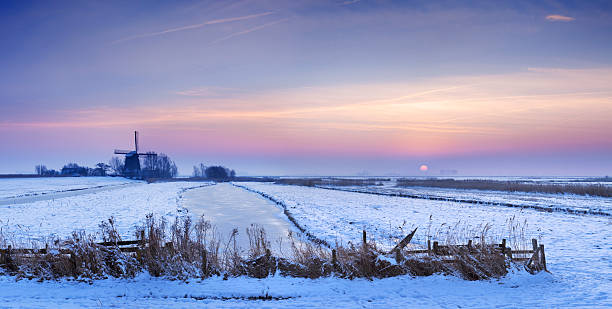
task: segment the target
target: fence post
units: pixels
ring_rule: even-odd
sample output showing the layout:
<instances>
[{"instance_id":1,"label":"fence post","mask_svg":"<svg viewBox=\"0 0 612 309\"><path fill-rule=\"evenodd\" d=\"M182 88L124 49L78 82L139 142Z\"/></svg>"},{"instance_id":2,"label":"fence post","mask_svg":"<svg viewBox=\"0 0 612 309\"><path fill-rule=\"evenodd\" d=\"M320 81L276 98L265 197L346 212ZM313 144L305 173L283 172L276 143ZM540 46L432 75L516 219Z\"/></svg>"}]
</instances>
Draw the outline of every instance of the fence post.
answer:
<instances>
[{"instance_id":1,"label":"fence post","mask_svg":"<svg viewBox=\"0 0 612 309\"><path fill-rule=\"evenodd\" d=\"M403 256L400 250L396 250L398 251L395 251L395 259L398 264L402 262L403 260Z\"/></svg>"},{"instance_id":2,"label":"fence post","mask_svg":"<svg viewBox=\"0 0 612 309\"><path fill-rule=\"evenodd\" d=\"M506 239L502 239L502 243L500 245L502 254L505 254L506 246Z\"/></svg>"},{"instance_id":3,"label":"fence post","mask_svg":"<svg viewBox=\"0 0 612 309\"><path fill-rule=\"evenodd\" d=\"M431 252L431 248L432 250L431 245L431 240L428 239L427 242L427 247L428 253L430 256Z\"/></svg>"},{"instance_id":4,"label":"fence post","mask_svg":"<svg viewBox=\"0 0 612 309\"><path fill-rule=\"evenodd\" d=\"M439 242L435 241L433 243L433 251L434 255L437 255L438 253L438 243Z\"/></svg>"},{"instance_id":5,"label":"fence post","mask_svg":"<svg viewBox=\"0 0 612 309\"><path fill-rule=\"evenodd\" d=\"M76 277L78 272L77 267L77 261L75 253L71 249L70 254L70 259L72 266L73 264L74 270L72 271L74 271L73 275Z\"/></svg>"},{"instance_id":6,"label":"fence post","mask_svg":"<svg viewBox=\"0 0 612 309\"><path fill-rule=\"evenodd\" d=\"M538 247L537 241L536 239L532 239L532 246L534 253L537 251Z\"/></svg>"},{"instance_id":7,"label":"fence post","mask_svg":"<svg viewBox=\"0 0 612 309\"><path fill-rule=\"evenodd\" d=\"M543 267L544 270L547 271L546 261L544 249L544 245L542 243L539 248L540 248L540 254L541 263Z\"/></svg>"},{"instance_id":8,"label":"fence post","mask_svg":"<svg viewBox=\"0 0 612 309\"><path fill-rule=\"evenodd\" d=\"M468 245L467 243L468 251L469 252L471 252L472 248L472 240L470 240L472 239L468 240Z\"/></svg>"},{"instance_id":9,"label":"fence post","mask_svg":"<svg viewBox=\"0 0 612 309\"><path fill-rule=\"evenodd\" d=\"M367 235L365 230L363 230L363 239L362 239L364 247L365 248L367 244Z\"/></svg>"},{"instance_id":10,"label":"fence post","mask_svg":"<svg viewBox=\"0 0 612 309\"><path fill-rule=\"evenodd\" d=\"M10 245L8 245L6 252L4 255L4 263L10 266L11 262L11 256L12 246Z\"/></svg>"}]
</instances>

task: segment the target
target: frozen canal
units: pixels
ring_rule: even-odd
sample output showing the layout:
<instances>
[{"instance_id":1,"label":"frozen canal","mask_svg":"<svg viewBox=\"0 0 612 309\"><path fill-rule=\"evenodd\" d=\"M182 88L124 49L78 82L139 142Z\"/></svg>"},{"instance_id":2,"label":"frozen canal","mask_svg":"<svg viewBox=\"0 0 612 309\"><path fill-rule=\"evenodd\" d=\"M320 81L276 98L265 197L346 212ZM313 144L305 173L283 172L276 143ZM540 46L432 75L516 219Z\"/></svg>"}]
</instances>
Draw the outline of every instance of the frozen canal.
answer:
<instances>
[{"instance_id":1,"label":"frozen canal","mask_svg":"<svg viewBox=\"0 0 612 309\"><path fill-rule=\"evenodd\" d=\"M225 242L234 228L238 229L238 244L243 250L248 248L249 242L246 230L252 224L256 224L264 228L274 252L283 255L290 252L290 246L287 237L289 231L298 232L296 228L289 222L281 209L271 202L256 194L234 186L228 183L222 183L215 185L191 190L184 193L183 197L182 206L187 209L195 221L202 215L216 227Z\"/></svg>"}]
</instances>

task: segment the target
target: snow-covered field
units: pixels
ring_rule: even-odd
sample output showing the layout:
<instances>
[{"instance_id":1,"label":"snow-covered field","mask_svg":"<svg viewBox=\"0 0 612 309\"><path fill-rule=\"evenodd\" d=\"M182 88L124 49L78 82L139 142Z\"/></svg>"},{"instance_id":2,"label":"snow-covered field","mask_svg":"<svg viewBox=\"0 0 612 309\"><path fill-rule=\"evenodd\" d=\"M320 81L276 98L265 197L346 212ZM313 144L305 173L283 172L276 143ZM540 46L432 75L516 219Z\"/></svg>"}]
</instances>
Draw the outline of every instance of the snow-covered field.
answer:
<instances>
[{"instance_id":1,"label":"snow-covered field","mask_svg":"<svg viewBox=\"0 0 612 309\"><path fill-rule=\"evenodd\" d=\"M48 177L44 178L0 178L0 199L14 197L33 196L47 194L55 192L61 192L91 188L109 186L113 186L130 183L136 183L137 181L119 177Z\"/></svg>"},{"instance_id":2,"label":"snow-covered field","mask_svg":"<svg viewBox=\"0 0 612 309\"><path fill-rule=\"evenodd\" d=\"M510 192L479 190L458 189L427 187L405 187L407 188L396 187L394 182L383 186L329 187L335 189L362 192L370 192L379 194L394 195L406 195L420 197L425 199L432 198L436 198L447 199L451 201L464 201L499 204L510 204L515 207L532 207L540 209L547 209L551 211L562 211L578 213L594 213L602 215L612 216L612 198L586 196L571 194L553 194L521 192Z\"/></svg>"},{"instance_id":3,"label":"snow-covered field","mask_svg":"<svg viewBox=\"0 0 612 309\"><path fill-rule=\"evenodd\" d=\"M527 221L526 238L537 237L546 247L548 268L552 273L550 284L541 288L539 292L565 299L568 306L583 306L585 301L593 305L598 305L605 301L609 302L612 294L612 218L604 216L584 215L575 215L562 212L548 212L499 206L473 204L386 196L295 186L276 185L267 183L241 183L241 185L271 196L287 205L290 211L300 224L313 234L331 243L352 241L359 242L361 236L360 232L365 229L371 237L376 239L384 245L390 237L402 237L410 227L420 227L417 236L424 234L431 220L431 227L452 226L458 223L475 227L485 223L491 223L493 227L492 234L504 235L507 231L508 220L514 217L517 222ZM542 303L544 307L555 306L550 303ZM423 237L417 237L416 241L423 243ZM515 305L520 306L521 300L516 300ZM406 226L403 231L399 231L399 226Z\"/></svg>"},{"instance_id":4,"label":"snow-covered field","mask_svg":"<svg viewBox=\"0 0 612 309\"><path fill-rule=\"evenodd\" d=\"M438 275L424 278L399 277L380 280L349 280L330 278L311 280L276 276L265 279L242 278L191 280L187 283L150 277L143 274L132 280L112 279L97 281L90 284L64 280L57 282L37 282L0 276L0 308L9 307L192 307L206 305L213 307L368 307L471 308L578 307L612 307L612 218L607 216L570 214L563 212L547 212L509 207L407 198L265 183L238 183L254 191L264 193L284 203L296 220L312 234L331 243L359 242L362 230L367 230L369 237L388 247L394 245L393 240L403 236L413 227L419 227L414 243L424 244L424 236L430 224L433 232L439 227L459 223L473 227L491 222L494 236L506 233L509 217L519 221L527 220L526 238L537 237L546 247L548 267L551 272L533 276L517 270L498 280L471 282L449 276ZM171 217L184 214L182 199L184 190L210 184L182 182L145 184L136 182L110 189L21 204L0 206L0 227L4 235L23 242L27 239L41 239L50 235L63 237L78 229L97 232L99 222L111 216L115 216L121 235L131 238L134 228L148 212ZM237 201L264 198L256 193L243 194L245 189L225 185L223 194L241 191ZM46 184L35 190L64 190L60 184ZM585 198L584 203L606 203L610 201ZM491 198L484 192L482 196L474 193L470 198ZM558 201L565 201L569 196L557 196ZM524 202L517 195L514 202ZM270 296L273 300L256 300ZM75 177L73 185L79 185Z\"/></svg>"},{"instance_id":5,"label":"snow-covered field","mask_svg":"<svg viewBox=\"0 0 612 309\"><path fill-rule=\"evenodd\" d=\"M66 237L76 230L82 229L89 233L97 232L99 223L113 216L116 220L118 230L122 237L130 239L134 238L133 233L137 225L141 223L147 214L152 213L159 216L175 217L181 210L179 203L182 194L185 190L210 184L199 182L176 182L147 184L142 182L138 182L124 187L120 187L110 190L81 194L65 197L19 204L0 205L0 228L6 238L17 243L28 243L32 240L37 241L42 241L51 237ZM62 188L59 184L55 188Z\"/></svg>"}]
</instances>

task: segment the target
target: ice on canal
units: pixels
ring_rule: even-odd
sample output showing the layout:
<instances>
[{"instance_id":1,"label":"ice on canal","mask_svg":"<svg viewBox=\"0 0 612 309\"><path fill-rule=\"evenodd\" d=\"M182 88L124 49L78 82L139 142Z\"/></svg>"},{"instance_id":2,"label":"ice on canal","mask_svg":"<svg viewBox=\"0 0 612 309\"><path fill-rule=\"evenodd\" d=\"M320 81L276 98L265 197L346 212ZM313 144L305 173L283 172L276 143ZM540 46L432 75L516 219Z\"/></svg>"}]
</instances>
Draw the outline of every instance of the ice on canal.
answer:
<instances>
[{"instance_id":1,"label":"ice on canal","mask_svg":"<svg viewBox=\"0 0 612 309\"><path fill-rule=\"evenodd\" d=\"M238 230L237 242L242 249L248 249L249 241L246 231L253 223L262 227L265 231L273 252L282 256L290 252L291 245L287 236L290 231L295 235L300 232L292 224L283 213L283 210L273 203L256 194L234 186L229 183L220 183L213 186L204 187L188 191L183 194L182 205L192 217L194 221L203 216L215 226L225 245L234 228Z\"/></svg>"}]
</instances>

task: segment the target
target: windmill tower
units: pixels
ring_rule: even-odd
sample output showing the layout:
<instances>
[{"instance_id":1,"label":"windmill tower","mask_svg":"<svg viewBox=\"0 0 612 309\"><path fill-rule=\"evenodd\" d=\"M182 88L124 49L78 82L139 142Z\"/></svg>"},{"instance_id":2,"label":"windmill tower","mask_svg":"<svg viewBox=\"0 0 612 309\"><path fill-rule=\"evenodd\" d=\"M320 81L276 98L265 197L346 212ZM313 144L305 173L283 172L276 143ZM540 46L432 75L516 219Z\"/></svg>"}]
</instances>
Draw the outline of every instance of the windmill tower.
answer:
<instances>
[{"instance_id":1,"label":"windmill tower","mask_svg":"<svg viewBox=\"0 0 612 309\"><path fill-rule=\"evenodd\" d=\"M120 150L116 149L113 154L121 154L125 155L125 161L123 174L127 177L134 178L141 178L142 176L140 162L140 156L146 156L153 159L158 155L154 152L139 153L138 140L138 131L134 131L134 141L135 149L134 151L126 150Z\"/></svg>"}]
</instances>

